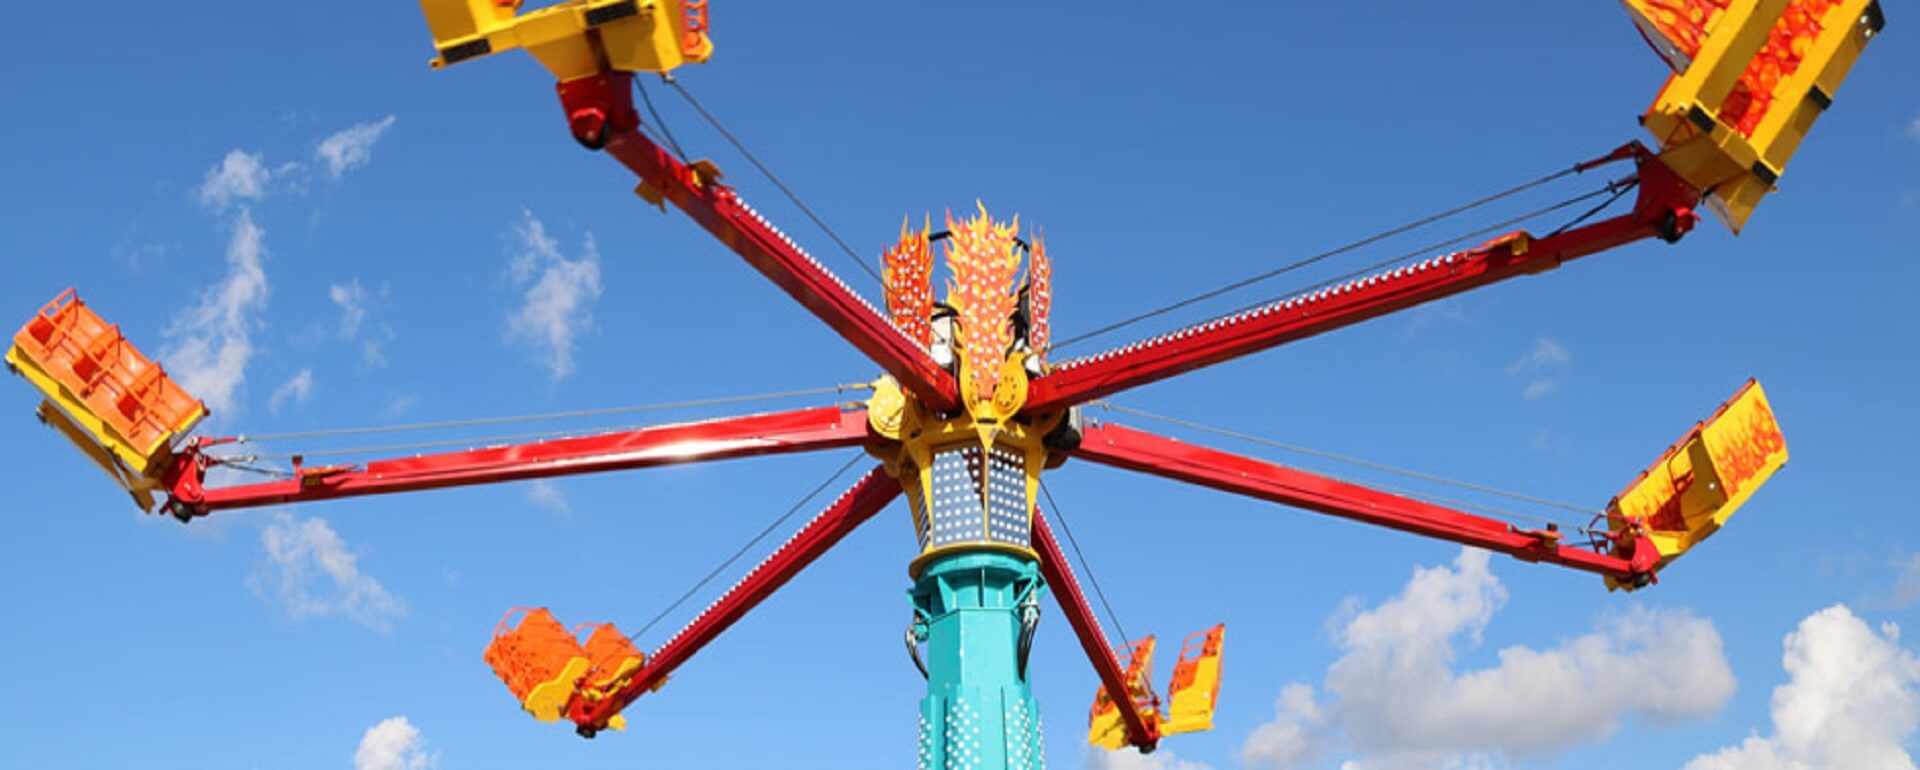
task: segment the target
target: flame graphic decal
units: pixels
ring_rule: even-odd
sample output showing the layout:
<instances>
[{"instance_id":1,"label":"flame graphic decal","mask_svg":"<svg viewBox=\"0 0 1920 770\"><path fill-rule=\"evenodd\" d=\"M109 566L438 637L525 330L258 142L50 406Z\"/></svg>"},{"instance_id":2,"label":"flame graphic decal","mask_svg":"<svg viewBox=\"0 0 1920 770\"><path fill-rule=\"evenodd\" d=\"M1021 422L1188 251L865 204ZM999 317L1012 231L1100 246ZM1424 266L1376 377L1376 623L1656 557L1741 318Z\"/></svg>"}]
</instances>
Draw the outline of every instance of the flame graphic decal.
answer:
<instances>
[{"instance_id":1,"label":"flame graphic decal","mask_svg":"<svg viewBox=\"0 0 1920 770\"><path fill-rule=\"evenodd\" d=\"M893 324L913 340L924 346L931 344L930 318L933 308L931 281L933 265L927 225L917 230L912 229L904 217L899 241L884 251L882 260L886 304Z\"/></svg>"},{"instance_id":2,"label":"flame graphic decal","mask_svg":"<svg viewBox=\"0 0 1920 770\"><path fill-rule=\"evenodd\" d=\"M982 202L977 217L956 221L950 211L945 218L950 234L945 255L951 275L946 301L959 313L960 328L957 335L974 400L990 401L998 380L999 366L1012 340L1007 320L1015 310L1017 296L1011 291L1020 262L1013 237L1018 228L1018 216L1005 225L992 220Z\"/></svg>"}]
</instances>

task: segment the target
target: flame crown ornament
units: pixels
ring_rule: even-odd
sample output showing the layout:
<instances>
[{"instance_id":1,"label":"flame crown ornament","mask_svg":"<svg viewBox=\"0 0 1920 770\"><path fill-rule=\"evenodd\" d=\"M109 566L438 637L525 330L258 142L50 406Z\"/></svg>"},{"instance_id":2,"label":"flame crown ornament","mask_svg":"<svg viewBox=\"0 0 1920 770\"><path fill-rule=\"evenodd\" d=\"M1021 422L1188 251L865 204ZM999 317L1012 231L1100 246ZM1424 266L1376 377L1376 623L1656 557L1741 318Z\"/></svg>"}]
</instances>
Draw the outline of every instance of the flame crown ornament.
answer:
<instances>
[{"instance_id":1,"label":"flame crown ornament","mask_svg":"<svg viewBox=\"0 0 1920 770\"><path fill-rule=\"evenodd\" d=\"M884 251L882 260L886 304L893 324L911 339L925 346L931 343L930 319L933 311L931 280L933 265L928 224L917 230L911 229L907 219L903 218L899 242Z\"/></svg>"},{"instance_id":2,"label":"flame crown ornament","mask_svg":"<svg viewBox=\"0 0 1920 770\"><path fill-rule=\"evenodd\" d=\"M1020 262L1014 236L1018 229L1018 217L1004 224L992 220L984 204L978 203L979 215L956 221L950 211L945 215L949 234L945 256L950 275L946 302L958 312L959 322L956 338L963 362L963 388L974 401L990 401L999 377L1000 365L1012 343L1009 321L1019 301L1013 289Z\"/></svg>"},{"instance_id":3,"label":"flame crown ornament","mask_svg":"<svg viewBox=\"0 0 1920 770\"><path fill-rule=\"evenodd\" d=\"M950 211L945 214L946 234L932 235L930 217L917 229L904 219L897 242L883 249L882 260L886 305L891 322L907 336L922 345L933 346L932 242L936 237L945 240L943 256L949 274L945 302L957 314L954 345L959 357L964 399L977 404L993 400L1002 374L1002 366L1016 346L1013 318L1022 303L1018 280L1021 264L1018 215L1008 222L995 221L982 203L976 202L978 214L958 219ZM1031 247L1026 285L1027 349L1039 357L1050 343L1051 265L1044 242L1036 233Z\"/></svg>"}]
</instances>

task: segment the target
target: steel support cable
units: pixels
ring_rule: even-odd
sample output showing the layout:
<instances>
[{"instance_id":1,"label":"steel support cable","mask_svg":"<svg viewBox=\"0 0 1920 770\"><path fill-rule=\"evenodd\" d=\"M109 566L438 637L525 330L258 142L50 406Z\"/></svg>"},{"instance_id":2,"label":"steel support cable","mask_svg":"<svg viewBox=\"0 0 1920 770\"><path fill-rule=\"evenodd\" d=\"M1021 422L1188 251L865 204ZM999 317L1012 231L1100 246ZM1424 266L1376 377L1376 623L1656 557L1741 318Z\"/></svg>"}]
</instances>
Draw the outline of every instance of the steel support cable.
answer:
<instances>
[{"instance_id":1,"label":"steel support cable","mask_svg":"<svg viewBox=\"0 0 1920 770\"><path fill-rule=\"evenodd\" d=\"M813 500L832 485L866 456L865 450L856 450L846 463L770 523L751 539L710 571L665 608L628 636L633 641L638 639L692 597Z\"/></svg>"},{"instance_id":2,"label":"steel support cable","mask_svg":"<svg viewBox=\"0 0 1920 770\"><path fill-rule=\"evenodd\" d=\"M222 465L270 460L289 460L296 457L305 458L394 453L415 450L454 447L479 448L497 447L508 443L582 437L659 428L692 425L711 420L692 420L678 423L642 423L605 427L593 430L572 429L488 435L429 441L323 449L265 454L225 455L209 455L207 459Z\"/></svg>"},{"instance_id":3,"label":"steel support cable","mask_svg":"<svg viewBox=\"0 0 1920 770\"><path fill-rule=\"evenodd\" d=\"M714 116L676 79L664 75L663 80L670 85L724 138L764 176L773 184L848 256L855 265L883 287L886 281L835 231Z\"/></svg>"},{"instance_id":4,"label":"steel support cable","mask_svg":"<svg viewBox=\"0 0 1920 770\"><path fill-rule=\"evenodd\" d=\"M1054 520L1059 522L1077 559L1096 595L1121 638L1121 645L1129 644L1134 640L1124 630L1123 626L1108 600L1089 562L1084 555L1073 534L1064 514L1051 494L1043 480L1039 485L1054 515Z\"/></svg>"},{"instance_id":5,"label":"steel support cable","mask_svg":"<svg viewBox=\"0 0 1920 770\"><path fill-rule=\"evenodd\" d=\"M1297 445L1117 404L1103 400L1092 402L1103 409L1192 430L1375 471L1402 476L1589 516L1602 512L1592 508L1415 470L1374 462L1337 453ZM1479 508L1484 511L1523 518L1539 522L1561 524L1555 521L1487 508ZM1432 502L1468 507L1456 501L1432 497ZM1400 490L1387 490L1399 494L1421 497L1421 495Z\"/></svg>"},{"instance_id":6,"label":"steel support cable","mask_svg":"<svg viewBox=\"0 0 1920 770\"><path fill-rule=\"evenodd\" d=\"M1232 317L1293 297L1304 295L1376 273L1433 252L1473 241L1516 225L1610 193L1614 195L1603 205L1578 218L1576 222L1599 211L1637 183L1634 179L1609 182L1605 187L1515 216L1442 241L1431 243L1421 247L1302 288L1239 307L1204 320L1195 326Z\"/></svg>"},{"instance_id":7,"label":"steel support cable","mask_svg":"<svg viewBox=\"0 0 1920 770\"><path fill-rule=\"evenodd\" d=\"M684 163L690 162L687 155L656 108L642 78L633 78L634 85L655 125L664 139L667 146L671 148L677 159Z\"/></svg>"},{"instance_id":8,"label":"steel support cable","mask_svg":"<svg viewBox=\"0 0 1920 770\"><path fill-rule=\"evenodd\" d=\"M1638 185L1637 179L1630 179L1619 182L1612 195L1592 208L1550 232L1546 237L1557 236L1577 226L1610 207L1630 190Z\"/></svg>"},{"instance_id":9,"label":"steel support cable","mask_svg":"<svg viewBox=\"0 0 1920 770\"><path fill-rule=\"evenodd\" d=\"M394 425L243 435L230 442L235 444L262 443L285 440L433 430L528 422L539 422L756 402L841 393L868 387L864 382L823 387L625 406L506 416L411 423Z\"/></svg>"},{"instance_id":10,"label":"steel support cable","mask_svg":"<svg viewBox=\"0 0 1920 770\"><path fill-rule=\"evenodd\" d=\"M1282 266L1121 320L1069 338L1050 346L1055 350L1142 322L1165 314L1317 263L1498 201L1579 172L1579 167L1570 167L1474 200L1365 237Z\"/></svg>"}]
</instances>

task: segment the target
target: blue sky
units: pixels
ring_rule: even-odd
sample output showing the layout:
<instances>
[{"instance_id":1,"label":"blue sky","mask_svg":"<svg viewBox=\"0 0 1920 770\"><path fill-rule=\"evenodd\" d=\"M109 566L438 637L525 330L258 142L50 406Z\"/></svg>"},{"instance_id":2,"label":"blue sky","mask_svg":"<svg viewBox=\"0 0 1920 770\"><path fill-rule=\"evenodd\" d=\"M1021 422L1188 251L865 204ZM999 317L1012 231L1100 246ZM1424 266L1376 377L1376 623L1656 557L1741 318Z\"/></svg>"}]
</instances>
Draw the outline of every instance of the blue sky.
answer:
<instances>
[{"instance_id":1,"label":"blue sky","mask_svg":"<svg viewBox=\"0 0 1920 770\"><path fill-rule=\"evenodd\" d=\"M1910 497L1915 360L1920 359L1920 60L1899 9L1741 237L1707 223L1676 247L1648 243L1126 394L1121 403L1331 451L1596 506L1750 375L1765 382L1794 453L1790 465L1713 541L1635 596L1608 595L1594 578L1079 463L1048 479L1127 629L1171 639L1225 620L1230 642L1216 731L1168 739L1153 758L1091 755L1080 738L1095 680L1057 611L1047 614L1034 663L1054 767L1910 767L1920 715L1920 661L1901 629L1920 623L1920 538ZM79 19L58 4L21 6L1 129L0 306L18 322L70 285L220 409L207 431L257 433L657 402L865 381L874 367L687 221L636 202L626 170L572 145L542 70L516 54L429 73L430 40L413 4L108 4ZM489 631L510 605L547 604L565 621L641 623L847 459L833 453L226 514L189 525L135 514L121 493L33 418L30 389L11 385L0 462L16 471L14 514L0 546L2 766L99 768L888 767L910 757L921 682L899 648L912 535L896 504L628 711L631 730L589 742L525 717L479 659ZM1121 12L1111 5L721 3L713 11L716 58L681 78L851 242L875 256L905 216L986 204L1044 226L1056 262L1056 329L1067 336L1595 155L1627 140L1665 72L1615 4L1198 5L1181 14ZM823 256L832 246L674 99L665 116L689 149L716 158L748 198ZM1299 285L1277 283L1190 310L1192 321ZM641 641L651 647L699 608L688 605ZM877 298L846 259L826 262ZM1352 475L1256 447L1228 447Z\"/></svg>"}]
</instances>

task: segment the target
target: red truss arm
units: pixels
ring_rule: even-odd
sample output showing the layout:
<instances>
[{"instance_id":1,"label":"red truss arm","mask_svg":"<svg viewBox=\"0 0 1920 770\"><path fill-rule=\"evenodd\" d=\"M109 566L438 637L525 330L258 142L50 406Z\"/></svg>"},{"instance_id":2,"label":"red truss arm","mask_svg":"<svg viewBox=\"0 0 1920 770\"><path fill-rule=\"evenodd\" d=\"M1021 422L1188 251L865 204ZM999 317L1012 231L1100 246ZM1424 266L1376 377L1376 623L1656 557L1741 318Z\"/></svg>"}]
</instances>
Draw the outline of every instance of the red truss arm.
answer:
<instances>
[{"instance_id":1,"label":"red truss arm","mask_svg":"<svg viewBox=\"0 0 1920 770\"><path fill-rule=\"evenodd\" d=\"M901 488L896 480L876 467L775 551L657 650L626 684L598 701L577 697L569 704L568 715L585 735L591 735L639 696L660 686L675 669L899 495Z\"/></svg>"},{"instance_id":2,"label":"red truss arm","mask_svg":"<svg viewBox=\"0 0 1920 770\"><path fill-rule=\"evenodd\" d=\"M1113 424L1089 426L1075 457L1318 512L1496 551L1528 561L1546 562L1607 576L1634 586L1650 578L1659 553L1649 540L1635 544L1632 560L1575 546L1564 546L1539 534L1517 531L1507 523L1234 454L1199 446Z\"/></svg>"},{"instance_id":3,"label":"red truss arm","mask_svg":"<svg viewBox=\"0 0 1920 770\"><path fill-rule=\"evenodd\" d=\"M859 445L867 439L866 411L827 406L534 442L369 462L359 466L296 467L295 478L261 483L208 488L202 485L207 460L197 450L178 456L170 484L169 510L177 516L205 515L210 511L510 481L762 455L792 453Z\"/></svg>"},{"instance_id":4,"label":"red truss arm","mask_svg":"<svg viewBox=\"0 0 1920 770\"><path fill-rule=\"evenodd\" d=\"M1053 535L1046 517L1035 507L1030 538L1033 547L1040 557L1039 564L1043 576L1075 632L1110 698L1119 710L1126 728L1128 743L1145 752L1153 751L1160 737L1157 725L1141 713L1126 682L1124 671L1084 595L1071 568Z\"/></svg>"},{"instance_id":5,"label":"red truss arm","mask_svg":"<svg viewBox=\"0 0 1920 770\"><path fill-rule=\"evenodd\" d=\"M638 131L639 120L632 106L631 73L612 73L560 83L560 98L578 132L582 113L604 115L606 129L605 150L642 179L639 193L653 201L670 201L898 380L906 390L937 411L950 411L959 405L957 385L922 346L909 339L870 304L742 200L732 188L717 181L710 165L702 171L682 163Z\"/></svg>"},{"instance_id":6,"label":"red truss arm","mask_svg":"<svg viewBox=\"0 0 1920 770\"><path fill-rule=\"evenodd\" d=\"M1519 232L1474 249L1445 255L1188 328L1091 357L1068 361L1032 384L1027 410L1044 412L1095 399L1180 374L1510 278L1552 269L1567 261L1654 236L1673 241L1690 229L1696 218L1692 208L1701 196L1644 148L1635 143L1580 168L1631 158L1638 166L1638 197L1633 211L1621 216L1534 240Z\"/></svg>"}]
</instances>

